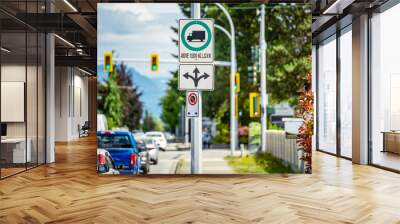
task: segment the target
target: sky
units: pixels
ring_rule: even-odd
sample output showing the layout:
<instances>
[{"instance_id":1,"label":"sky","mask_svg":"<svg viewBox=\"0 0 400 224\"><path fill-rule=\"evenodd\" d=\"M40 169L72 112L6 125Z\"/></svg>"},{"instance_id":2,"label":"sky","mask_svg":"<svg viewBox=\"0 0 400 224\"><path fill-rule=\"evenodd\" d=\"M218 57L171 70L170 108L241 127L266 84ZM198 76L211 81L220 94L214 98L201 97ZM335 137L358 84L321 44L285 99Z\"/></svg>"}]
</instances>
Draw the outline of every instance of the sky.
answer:
<instances>
[{"instance_id":1,"label":"sky","mask_svg":"<svg viewBox=\"0 0 400 224\"><path fill-rule=\"evenodd\" d=\"M159 53L161 60L174 60L171 54L178 54L178 47L172 42L172 38L176 39L177 35L171 30L171 26L177 27L179 18L184 18L179 7L176 3L117 3L98 3L98 34L97 41L98 57L102 57L104 52L115 50L117 54L113 57L128 58L150 59L150 53ZM160 76L165 77L171 77L170 71L176 71L178 64L171 63L160 63L159 69L159 73L150 72L150 67L149 62L133 63L127 63L142 74L148 77L155 78Z\"/></svg>"}]
</instances>

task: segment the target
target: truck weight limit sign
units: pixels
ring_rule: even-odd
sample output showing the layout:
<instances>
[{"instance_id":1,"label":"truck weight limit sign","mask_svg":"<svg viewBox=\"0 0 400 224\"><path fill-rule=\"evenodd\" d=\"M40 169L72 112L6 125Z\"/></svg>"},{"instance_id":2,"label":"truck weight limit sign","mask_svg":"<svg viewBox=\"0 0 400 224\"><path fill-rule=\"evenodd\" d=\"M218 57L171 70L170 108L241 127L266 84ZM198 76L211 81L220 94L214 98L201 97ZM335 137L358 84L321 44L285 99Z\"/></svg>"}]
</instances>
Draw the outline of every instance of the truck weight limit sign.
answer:
<instances>
[{"instance_id":1,"label":"truck weight limit sign","mask_svg":"<svg viewBox=\"0 0 400 224\"><path fill-rule=\"evenodd\" d=\"M187 117L198 117L199 115L199 95L197 91L187 91L186 96L186 113Z\"/></svg>"},{"instance_id":2,"label":"truck weight limit sign","mask_svg":"<svg viewBox=\"0 0 400 224\"><path fill-rule=\"evenodd\" d=\"M183 63L194 63L198 62L203 63L212 63L214 60L214 21L211 19L180 19L179 22L179 61Z\"/></svg>"}]
</instances>

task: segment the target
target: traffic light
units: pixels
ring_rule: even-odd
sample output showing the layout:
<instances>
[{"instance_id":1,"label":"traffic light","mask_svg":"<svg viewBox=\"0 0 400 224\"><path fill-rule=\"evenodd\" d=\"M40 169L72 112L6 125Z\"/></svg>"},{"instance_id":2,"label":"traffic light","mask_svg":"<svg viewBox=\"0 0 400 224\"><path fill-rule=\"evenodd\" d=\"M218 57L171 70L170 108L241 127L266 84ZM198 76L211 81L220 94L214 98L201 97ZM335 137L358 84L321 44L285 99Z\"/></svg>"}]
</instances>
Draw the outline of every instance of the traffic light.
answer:
<instances>
[{"instance_id":1,"label":"traffic light","mask_svg":"<svg viewBox=\"0 0 400 224\"><path fill-rule=\"evenodd\" d=\"M104 72L113 72L113 61L112 52L108 52L104 53Z\"/></svg>"},{"instance_id":2,"label":"traffic light","mask_svg":"<svg viewBox=\"0 0 400 224\"><path fill-rule=\"evenodd\" d=\"M159 55L156 53L152 54L151 53L150 60L150 64L151 62L150 67L151 65L150 70L153 72L158 72L159 62Z\"/></svg>"},{"instance_id":3,"label":"traffic light","mask_svg":"<svg viewBox=\"0 0 400 224\"><path fill-rule=\"evenodd\" d=\"M239 95L235 94L235 118L238 118L238 96Z\"/></svg>"},{"instance_id":4,"label":"traffic light","mask_svg":"<svg viewBox=\"0 0 400 224\"><path fill-rule=\"evenodd\" d=\"M251 65L247 67L248 75L248 83L254 85L258 84L257 83L257 79L259 68L259 46L257 45L251 47L251 60L252 64Z\"/></svg>"},{"instance_id":5,"label":"traffic light","mask_svg":"<svg viewBox=\"0 0 400 224\"><path fill-rule=\"evenodd\" d=\"M260 117L261 113L260 98L260 94L257 92L251 92L249 95L249 107L250 117L252 118L256 117Z\"/></svg>"},{"instance_id":6,"label":"traffic light","mask_svg":"<svg viewBox=\"0 0 400 224\"><path fill-rule=\"evenodd\" d=\"M234 87L236 92L239 93L240 91L240 74L238 73L236 73L235 78L235 83Z\"/></svg>"}]
</instances>

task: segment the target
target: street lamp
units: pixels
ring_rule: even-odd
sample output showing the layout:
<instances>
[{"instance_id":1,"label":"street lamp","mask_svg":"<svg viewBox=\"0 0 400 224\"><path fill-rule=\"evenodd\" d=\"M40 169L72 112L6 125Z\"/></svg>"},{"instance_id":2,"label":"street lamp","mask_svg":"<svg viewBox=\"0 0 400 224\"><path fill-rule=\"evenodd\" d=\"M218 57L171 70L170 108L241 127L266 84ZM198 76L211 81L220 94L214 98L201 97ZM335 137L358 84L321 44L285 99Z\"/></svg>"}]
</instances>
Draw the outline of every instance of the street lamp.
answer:
<instances>
[{"instance_id":1,"label":"street lamp","mask_svg":"<svg viewBox=\"0 0 400 224\"><path fill-rule=\"evenodd\" d=\"M231 39L232 38L230 33L224 28L221 26L217 24L214 24L214 27L220 30L227 36L230 41Z\"/></svg>"},{"instance_id":2,"label":"street lamp","mask_svg":"<svg viewBox=\"0 0 400 224\"><path fill-rule=\"evenodd\" d=\"M230 77L230 124L231 128L230 133L230 139L231 137L230 143L231 155L233 155L236 148L236 139L237 135L235 117L235 101L236 93L234 87L236 71L237 71L236 53L235 42L235 28L231 17L229 13L220 3L216 3L216 5L226 16L228 20L230 26L231 53L231 63L230 67L231 72Z\"/></svg>"}]
</instances>

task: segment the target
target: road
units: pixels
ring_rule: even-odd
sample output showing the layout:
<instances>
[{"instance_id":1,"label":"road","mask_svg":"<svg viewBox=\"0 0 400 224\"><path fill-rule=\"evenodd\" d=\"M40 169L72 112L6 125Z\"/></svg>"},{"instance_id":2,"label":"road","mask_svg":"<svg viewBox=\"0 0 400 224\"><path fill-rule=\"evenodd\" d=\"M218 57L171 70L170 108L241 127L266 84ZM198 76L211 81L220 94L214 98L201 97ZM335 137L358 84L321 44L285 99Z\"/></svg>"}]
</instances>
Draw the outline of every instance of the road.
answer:
<instances>
[{"instance_id":1,"label":"road","mask_svg":"<svg viewBox=\"0 0 400 224\"><path fill-rule=\"evenodd\" d=\"M151 165L150 170L150 174L175 174L175 172L176 166L180 158L190 158L190 151L186 150L187 151L180 151L174 150L172 151L160 151L159 154L159 160L157 165Z\"/></svg>"},{"instance_id":2,"label":"road","mask_svg":"<svg viewBox=\"0 0 400 224\"><path fill-rule=\"evenodd\" d=\"M159 151L159 161L157 165L152 165L150 168L150 174L175 174L177 170L177 165L180 160L183 160L182 167L178 171L179 174L190 174L190 150L177 150L176 145L170 145L166 151ZM229 149L203 149L203 174L231 174L235 172L231 169L228 165L224 159L225 156L230 155Z\"/></svg>"}]
</instances>

